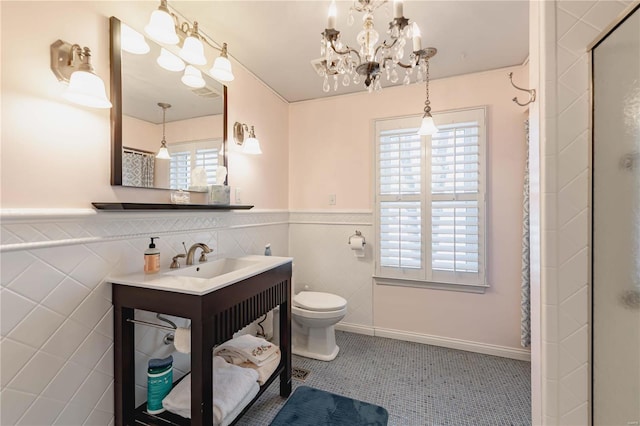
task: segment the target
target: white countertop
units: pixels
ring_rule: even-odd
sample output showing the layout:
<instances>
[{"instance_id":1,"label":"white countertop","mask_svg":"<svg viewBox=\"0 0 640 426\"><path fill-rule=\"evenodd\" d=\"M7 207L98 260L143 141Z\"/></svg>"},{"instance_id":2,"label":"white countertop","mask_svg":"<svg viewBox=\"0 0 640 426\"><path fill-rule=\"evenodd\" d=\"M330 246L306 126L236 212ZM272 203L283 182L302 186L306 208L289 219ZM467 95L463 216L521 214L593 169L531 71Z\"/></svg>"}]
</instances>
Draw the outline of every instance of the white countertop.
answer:
<instances>
[{"instance_id":1,"label":"white countertop","mask_svg":"<svg viewBox=\"0 0 640 426\"><path fill-rule=\"evenodd\" d=\"M165 268L154 274L137 273L120 276L110 276L105 280L116 284L196 295L204 295L285 264L293 261L292 257L285 257L252 255L240 257L235 259L252 261L250 265L210 278L183 275L209 262L197 263L192 266L187 266L176 269ZM217 262L215 259L210 262Z\"/></svg>"}]
</instances>

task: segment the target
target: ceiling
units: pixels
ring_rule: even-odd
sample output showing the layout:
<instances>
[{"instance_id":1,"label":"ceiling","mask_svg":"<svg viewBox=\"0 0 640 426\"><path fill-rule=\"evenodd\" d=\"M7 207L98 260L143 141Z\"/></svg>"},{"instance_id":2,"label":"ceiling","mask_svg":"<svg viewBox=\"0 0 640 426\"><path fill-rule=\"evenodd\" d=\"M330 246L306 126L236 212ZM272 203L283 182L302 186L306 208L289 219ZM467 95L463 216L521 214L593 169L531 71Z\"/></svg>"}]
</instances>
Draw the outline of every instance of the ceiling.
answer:
<instances>
[{"instance_id":1,"label":"ceiling","mask_svg":"<svg viewBox=\"0 0 640 426\"><path fill-rule=\"evenodd\" d=\"M336 92L324 93L322 89L323 80L312 67L311 61L320 57L320 38L327 24L329 0L267 1L200 1L170 0L168 6L191 21L198 21L201 31L218 43L227 42L231 55L287 101L293 102L367 90L363 84L344 87L340 84ZM528 0L499 1L463 0L433 1L409 1L404 3L404 16L418 23L422 33L423 47L437 47L438 53L430 62L430 79L435 79L523 64L528 56ZM351 47L356 46L356 35L361 29L361 13L354 12L355 22L350 28L346 23L349 8L353 2L338 0L337 5L337 20L336 29L340 30L343 42ZM392 17L392 2L376 10L374 23L382 41ZM392 85L383 78L383 88Z\"/></svg>"}]
</instances>

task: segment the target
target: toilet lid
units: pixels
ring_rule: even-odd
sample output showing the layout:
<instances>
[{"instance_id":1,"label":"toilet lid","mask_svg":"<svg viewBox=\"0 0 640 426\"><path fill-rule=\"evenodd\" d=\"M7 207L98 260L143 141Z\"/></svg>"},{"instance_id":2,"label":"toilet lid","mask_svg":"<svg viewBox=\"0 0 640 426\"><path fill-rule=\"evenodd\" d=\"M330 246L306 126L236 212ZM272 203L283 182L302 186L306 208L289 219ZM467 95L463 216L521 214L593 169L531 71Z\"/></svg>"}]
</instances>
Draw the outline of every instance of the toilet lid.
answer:
<instances>
[{"instance_id":1,"label":"toilet lid","mask_svg":"<svg viewBox=\"0 0 640 426\"><path fill-rule=\"evenodd\" d=\"M330 293L318 292L303 291L294 296L293 300L293 304L298 307L309 310L318 311L329 311L342 309L346 306L347 302L344 298Z\"/></svg>"}]
</instances>

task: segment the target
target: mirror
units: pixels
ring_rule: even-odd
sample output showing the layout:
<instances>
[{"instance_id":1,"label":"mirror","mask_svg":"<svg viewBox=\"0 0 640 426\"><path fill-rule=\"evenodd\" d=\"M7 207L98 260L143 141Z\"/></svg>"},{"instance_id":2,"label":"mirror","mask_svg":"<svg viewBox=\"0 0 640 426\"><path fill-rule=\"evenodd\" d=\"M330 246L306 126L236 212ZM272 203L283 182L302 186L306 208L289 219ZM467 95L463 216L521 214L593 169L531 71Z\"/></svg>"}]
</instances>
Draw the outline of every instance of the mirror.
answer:
<instances>
[{"instance_id":1,"label":"mirror","mask_svg":"<svg viewBox=\"0 0 640 426\"><path fill-rule=\"evenodd\" d=\"M123 48L123 32L129 28L117 18L110 17L111 63L111 99L113 106L111 113L112 142L111 165L111 185L163 189L179 189L202 192L206 190L206 184L215 184L221 178L227 184L226 175L220 174L220 166L227 167L226 143L227 137L227 88L203 71L204 87L192 88L181 82L185 71L169 71L159 65L156 60L162 52L162 47L148 37L143 37L149 49L146 53L131 53ZM171 159L155 158L164 140Z\"/></svg>"}]
</instances>

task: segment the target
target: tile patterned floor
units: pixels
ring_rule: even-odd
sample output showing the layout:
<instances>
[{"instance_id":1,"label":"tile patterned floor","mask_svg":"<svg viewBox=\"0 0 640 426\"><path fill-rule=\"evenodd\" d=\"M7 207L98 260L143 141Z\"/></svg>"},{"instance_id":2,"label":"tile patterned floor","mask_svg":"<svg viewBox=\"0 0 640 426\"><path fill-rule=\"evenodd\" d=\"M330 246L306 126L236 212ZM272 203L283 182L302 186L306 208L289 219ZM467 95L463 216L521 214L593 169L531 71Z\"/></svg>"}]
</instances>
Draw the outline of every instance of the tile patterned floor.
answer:
<instances>
[{"instance_id":1,"label":"tile patterned floor","mask_svg":"<svg viewBox=\"0 0 640 426\"><path fill-rule=\"evenodd\" d=\"M305 383L293 379L293 386L306 385L383 406L389 411L389 425L406 426L439 425L531 425L530 378L530 363L503 358L402 341L343 332L336 332L336 340L341 349L337 358L330 363L294 356L292 365L312 371ZM278 383L276 380L237 425L246 426L268 425L286 401L278 395Z\"/></svg>"}]
</instances>

